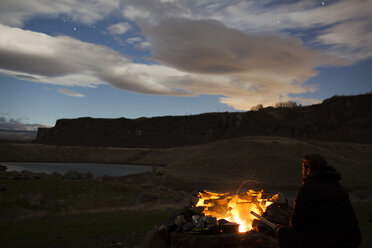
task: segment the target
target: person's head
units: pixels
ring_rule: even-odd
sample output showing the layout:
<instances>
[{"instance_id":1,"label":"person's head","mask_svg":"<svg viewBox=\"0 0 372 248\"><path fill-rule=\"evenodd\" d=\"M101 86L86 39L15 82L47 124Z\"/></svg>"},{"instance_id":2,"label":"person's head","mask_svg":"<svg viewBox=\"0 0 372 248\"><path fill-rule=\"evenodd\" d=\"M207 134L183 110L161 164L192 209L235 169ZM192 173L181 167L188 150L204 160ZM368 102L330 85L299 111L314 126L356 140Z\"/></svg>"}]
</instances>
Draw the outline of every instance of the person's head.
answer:
<instances>
[{"instance_id":1,"label":"person's head","mask_svg":"<svg viewBox=\"0 0 372 248\"><path fill-rule=\"evenodd\" d=\"M310 174L311 173L320 170L324 169L327 165L327 161L321 156L317 154L308 154L310 155L305 155L302 159L302 174L303 178L307 178Z\"/></svg>"}]
</instances>

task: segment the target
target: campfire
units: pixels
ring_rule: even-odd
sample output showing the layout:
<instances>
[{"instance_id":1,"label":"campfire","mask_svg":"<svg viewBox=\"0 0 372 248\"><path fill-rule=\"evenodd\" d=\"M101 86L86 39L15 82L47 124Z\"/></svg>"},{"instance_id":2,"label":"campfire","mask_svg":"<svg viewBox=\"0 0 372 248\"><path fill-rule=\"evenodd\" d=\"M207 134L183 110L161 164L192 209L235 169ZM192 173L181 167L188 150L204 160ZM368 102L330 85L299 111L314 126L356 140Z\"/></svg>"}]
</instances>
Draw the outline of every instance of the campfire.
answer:
<instances>
[{"instance_id":1,"label":"campfire","mask_svg":"<svg viewBox=\"0 0 372 248\"><path fill-rule=\"evenodd\" d=\"M227 193L216 193L207 191L199 192L198 196L199 200L196 205L196 207L204 207L204 211L202 213L206 216L215 217L218 221L223 219L229 222L239 224L239 232L246 232L253 229L253 219L258 219L249 213L252 211L260 215L266 211L266 208L278 199L279 195L277 194L269 198L264 198L265 194L263 190L259 191L250 190L240 195Z\"/></svg>"},{"instance_id":2,"label":"campfire","mask_svg":"<svg viewBox=\"0 0 372 248\"><path fill-rule=\"evenodd\" d=\"M241 186L235 194L229 193L221 193L204 190L195 195L190 198L190 205L175 213L169 220L149 231L143 241L142 247L186 247L193 248L202 247L206 248L225 247L277 248L277 243L274 237L274 231L270 224L276 227L276 225L287 225L289 220L289 210L288 201L282 193L274 194L267 193L262 190L248 190L243 193L239 193Z\"/></svg>"}]
</instances>

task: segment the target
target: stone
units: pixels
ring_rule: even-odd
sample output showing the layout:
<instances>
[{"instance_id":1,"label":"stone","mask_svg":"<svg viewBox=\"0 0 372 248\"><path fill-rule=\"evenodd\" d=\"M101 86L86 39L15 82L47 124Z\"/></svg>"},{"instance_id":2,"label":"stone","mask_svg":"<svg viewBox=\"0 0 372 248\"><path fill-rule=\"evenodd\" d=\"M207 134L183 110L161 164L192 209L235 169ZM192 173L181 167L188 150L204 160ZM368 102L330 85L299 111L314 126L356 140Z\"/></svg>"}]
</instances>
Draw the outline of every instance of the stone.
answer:
<instances>
[{"instance_id":1,"label":"stone","mask_svg":"<svg viewBox=\"0 0 372 248\"><path fill-rule=\"evenodd\" d=\"M178 226L180 226L184 224L185 222L186 224L186 221L184 215L180 215L176 217L174 223Z\"/></svg>"},{"instance_id":2,"label":"stone","mask_svg":"<svg viewBox=\"0 0 372 248\"><path fill-rule=\"evenodd\" d=\"M40 206L45 202L45 198L39 193L35 194L32 194L27 196L27 200L29 204L31 207L32 208L36 208Z\"/></svg>"},{"instance_id":3,"label":"stone","mask_svg":"<svg viewBox=\"0 0 372 248\"><path fill-rule=\"evenodd\" d=\"M164 236L161 231L156 230L152 229L147 232L141 244L141 247L144 248L169 248L169 246L167 240Z\"/></svg>"}]
</instances>

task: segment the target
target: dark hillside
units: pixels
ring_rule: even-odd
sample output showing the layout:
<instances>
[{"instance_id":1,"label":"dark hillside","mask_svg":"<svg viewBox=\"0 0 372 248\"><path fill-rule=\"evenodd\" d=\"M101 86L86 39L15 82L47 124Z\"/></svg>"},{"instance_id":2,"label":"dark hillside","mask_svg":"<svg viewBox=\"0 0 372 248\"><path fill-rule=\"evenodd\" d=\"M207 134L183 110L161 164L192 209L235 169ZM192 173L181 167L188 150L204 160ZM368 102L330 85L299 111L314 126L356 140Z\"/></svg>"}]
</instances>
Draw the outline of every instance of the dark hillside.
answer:
<instances>
[{"instance_id":1,"label":"dark hillside","mask_svg":"<svg viewBox=\"0 0 372 248\"><path fill-rule=\"evenodd\" d=\"M336 96L326 100L320 104L302 107L288 108L275 108L269 107L257 111L222 113L210 113L188 116L172 116L132 119L121 118L117 119L95 119L91 118L65 119L58 120L54 128L40 128L35 142L43 144L91 146L108 146L131 147L162 148L201 144L214 141L245 136L278 136L314 140L320 140L361 143L371 143L372 137L372 93L363 95L351 96Z\"/></svg>"}]
</instances>

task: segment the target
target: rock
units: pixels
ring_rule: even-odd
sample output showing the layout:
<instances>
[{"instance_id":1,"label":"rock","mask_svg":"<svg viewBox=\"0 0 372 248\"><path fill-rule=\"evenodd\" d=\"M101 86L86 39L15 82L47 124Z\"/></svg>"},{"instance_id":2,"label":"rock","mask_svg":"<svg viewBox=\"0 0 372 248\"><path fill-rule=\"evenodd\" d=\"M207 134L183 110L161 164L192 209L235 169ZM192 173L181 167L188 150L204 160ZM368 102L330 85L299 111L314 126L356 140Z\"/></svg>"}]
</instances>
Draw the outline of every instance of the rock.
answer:
<instances>
[{"instance_id":1,"label":"rock","mask_svg":"<svg viewBox=\"0 0 372 248\"><path fill-rule=\"evenodd\" d=\"M185 223L186 223L186 221L184 215L180 215L176 217L174 222L176 222L174 223L178 226L180 226Z\"/></svg>"},{"instance_id":2,"label":"rock","mask_svg":"<svg viewBox=\"0 0 372 248\"><path fill-rule=\"evenodd\" d=\"M169 247L167 238L165 237L161 231L155 230L149 230L146 234L141 244L141 247L144 248L167 248Z\"/></svg>"},{"instance_id":3,"label":"rock","mask_svg":"<svg viewBox=\"0 0 372 248\"><path fill-rule=\"evenodd\" d=\"M27 200L29 204L32 207L30 208L35 208L39 207L45 202L45 198L39 193L35 194L32 194L27 196Z\"/></svg>"}]
</instances>

